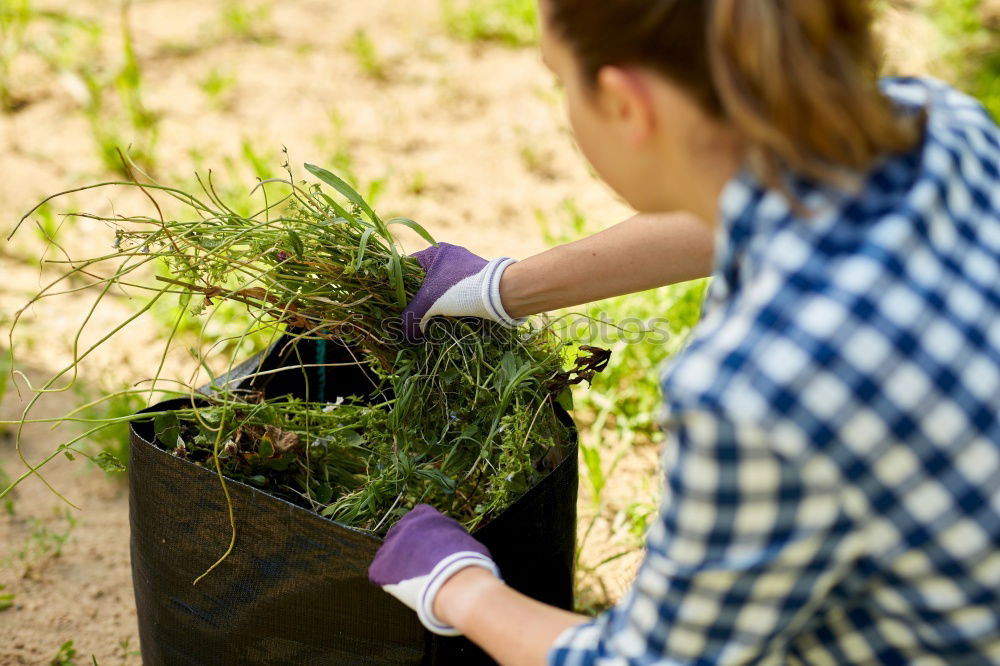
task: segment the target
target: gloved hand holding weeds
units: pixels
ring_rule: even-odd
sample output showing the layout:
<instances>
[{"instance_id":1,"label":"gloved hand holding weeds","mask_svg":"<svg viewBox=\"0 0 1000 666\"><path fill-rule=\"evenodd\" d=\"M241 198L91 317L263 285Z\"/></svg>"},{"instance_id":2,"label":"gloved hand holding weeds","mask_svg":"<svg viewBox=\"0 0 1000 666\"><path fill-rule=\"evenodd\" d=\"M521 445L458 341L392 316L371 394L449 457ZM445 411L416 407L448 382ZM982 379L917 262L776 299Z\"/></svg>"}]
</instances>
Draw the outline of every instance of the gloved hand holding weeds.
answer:
<instances>
[{"instance_id":1,"label":"gloved hand holding weeds","mask_svg":"<svg viewBox=\"0 0 1000 666\"><path fill-rule=\"evenodd\" d=\"M512 258L503 257L489 261L474 254L462 247L444 243L413 254L427 274L419 291L404 311L402 317L404 336L410 342L416 342L422 339L428 321L434 316L475 317L491 320L514 328L525 320L511 318L503 308L500 297L500 281L505 269L516 261Z\"/></svg>"},{"instance_id":2,"label":"gloved hand holding weeds","mask_svg":"<svg viewBox=\"0 0 1000 666\"><path fill-rule=\"evenodd\" d=\"M500 577L499 571L487 548L471 536L460 523L445 516L429 505L420 504L390 529L369 570L369 580L382 588L416 611L423 625L430 631L443 636L458 636L461 632L439 620L433 613L435 599L443 584L456 573L468 567L481 567Z\"/></svg>"}]
</instances>

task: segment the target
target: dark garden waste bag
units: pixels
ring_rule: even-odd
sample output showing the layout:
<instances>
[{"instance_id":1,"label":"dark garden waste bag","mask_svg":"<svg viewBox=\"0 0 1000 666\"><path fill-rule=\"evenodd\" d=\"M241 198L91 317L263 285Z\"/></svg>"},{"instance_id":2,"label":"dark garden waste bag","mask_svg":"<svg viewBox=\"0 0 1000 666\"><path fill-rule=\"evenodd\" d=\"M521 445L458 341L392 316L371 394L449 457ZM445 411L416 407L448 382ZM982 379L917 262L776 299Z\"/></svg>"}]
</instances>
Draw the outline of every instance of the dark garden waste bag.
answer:
<instances>
[{"instance_id":1,"label":"dark garden waste bag","mask_svg":"<svg viewBox=\"0 0 1000 666\"><path fill-rule=\"evenodd\" d=\"M139 420L132 425L129 476L132 568L143 661L147 666L183 664L472 665L495 663L464 638L443 638L425 631L414 613L367 580L367 570L382 540L369 532L343 526L250 486L227 479L237 529L233 551L214 571L193 585L230 545L229 509L218 478L211 470L174 456L156 446L153 423ZM510 507L473 533L490 549L509 586L543 602L571 610L578 477L575 445L570 445L552 471ZM350 363L350 352L342 347L308 340L289 345L285 339L260 358L250 360L227 377L230 384L260 390L269 397L305 394L306 388L328 400L351 395L366 395L372 384L360 367L349 366L302 369L311 365ZM559 418L571 426L569 416L557 407ZM162 403L147 411L162 411L172 403ZM185 398L174 403L191 406Z\"/></svg>"}]
</instances>

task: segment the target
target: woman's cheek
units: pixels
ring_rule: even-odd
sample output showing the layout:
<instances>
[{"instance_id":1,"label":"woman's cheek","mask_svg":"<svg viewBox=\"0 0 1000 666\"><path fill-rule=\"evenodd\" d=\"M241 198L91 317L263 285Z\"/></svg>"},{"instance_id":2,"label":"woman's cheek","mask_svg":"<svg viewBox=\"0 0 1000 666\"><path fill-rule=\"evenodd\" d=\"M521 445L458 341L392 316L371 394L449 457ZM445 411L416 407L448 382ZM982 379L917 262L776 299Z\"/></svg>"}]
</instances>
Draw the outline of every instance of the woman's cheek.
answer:
<instances>
[{"instance_id":1,"label":"woman's cheek","mask_svg":"<svg viewBox=\"0 0 1000 666\"><path fill-rule=\"evenodd\" d=\"M606 180L607 176L604 161L598 147L600 143L599 138L600 120L591 112L577 104L567 102L567 113L570 125L573 131L576 142L584 156L601 178Z\"/></svg>"}]
</instances>

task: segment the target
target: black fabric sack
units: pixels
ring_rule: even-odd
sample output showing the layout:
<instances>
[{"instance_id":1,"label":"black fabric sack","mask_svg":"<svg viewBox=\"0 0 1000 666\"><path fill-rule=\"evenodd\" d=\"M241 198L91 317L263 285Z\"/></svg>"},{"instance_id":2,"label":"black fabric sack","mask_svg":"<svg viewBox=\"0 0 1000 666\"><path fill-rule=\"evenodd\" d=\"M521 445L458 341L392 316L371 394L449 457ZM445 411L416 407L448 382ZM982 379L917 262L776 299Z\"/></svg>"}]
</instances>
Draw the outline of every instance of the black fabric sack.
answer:
<instances>
[{"instance_id":1,"label":"black fabric sack","mask_svg":"<svg viewBox=\"0 0 1000 666\"><path fill-rule=\"evenodd\" d=\"M129 474L132 569L143 661L147 666L208 664L425 665L473 666L495 662L464 638L442 638L425 631L412 611L367 581L367 569L382 540L366 532L346 527L246 485L228 480L237 528L236 545L227 559L196 586L191 583L226 550L231 537L227 506L216 474L157 448L150 421L132 424ZM554 470L524 496L475 534L490 550L510 586L538 600L565 609L572 609L577 484L577 455L574 443ZM372 384L359 367L309 368L304 375L301 365L347 362L352 356L346 347L308 341L292 343L286 337L260 358L252 359L229 375L227 381L263 390L269 396L292 394L328 400L339 395L366 395ZM168 401L147 410L157 412L172 405ZM272 374L249 378L258 367ZM561 411L559 416L571 425L568 414Z\"/></svg>"}]
</instances>

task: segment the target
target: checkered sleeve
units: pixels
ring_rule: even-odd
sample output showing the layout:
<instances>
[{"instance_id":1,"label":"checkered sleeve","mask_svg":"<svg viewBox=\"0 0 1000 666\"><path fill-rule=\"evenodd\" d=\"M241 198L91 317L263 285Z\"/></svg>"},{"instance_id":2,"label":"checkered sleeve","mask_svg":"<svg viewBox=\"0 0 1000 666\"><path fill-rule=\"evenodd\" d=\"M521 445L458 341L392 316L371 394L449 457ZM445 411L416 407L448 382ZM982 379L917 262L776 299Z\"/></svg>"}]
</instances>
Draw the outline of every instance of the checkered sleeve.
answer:
<instances>
[{"instance_id":1,"label":"checkered sleeve","mask_svg":"<svg viewBox=\"0 0 1000 666\"><path fill-rule=\"evenodd\" d=\"M592 622L565 631L548 655L552 666L629 666L641 664L752 664L766 655L765 662L783 653L788 640L812 620L857 559L861 545L857 521L845 508L844 486L831 463L808 452L799 429L778 425L767 429L730 418L716 409L676 410L668 423L665 497L658 520L648 536L647 553L631 592L619 605Z\"/></svg>"}]
</instances>

